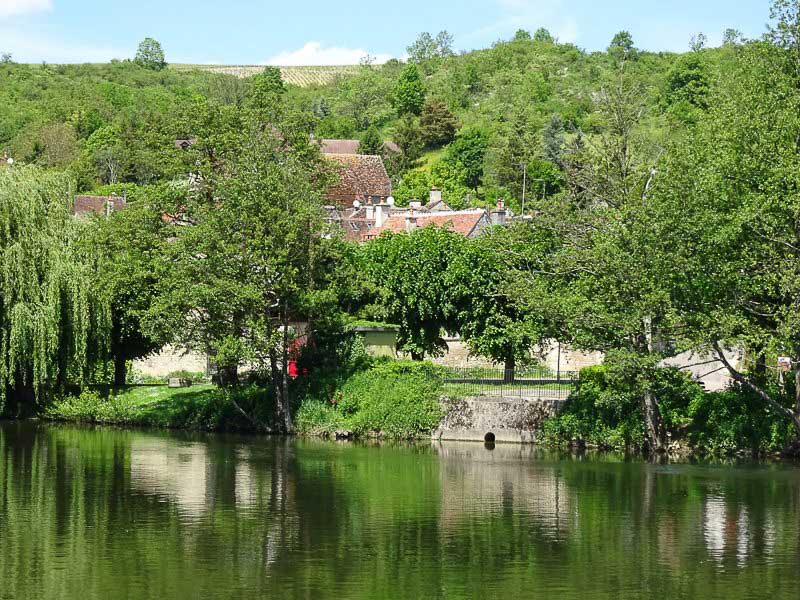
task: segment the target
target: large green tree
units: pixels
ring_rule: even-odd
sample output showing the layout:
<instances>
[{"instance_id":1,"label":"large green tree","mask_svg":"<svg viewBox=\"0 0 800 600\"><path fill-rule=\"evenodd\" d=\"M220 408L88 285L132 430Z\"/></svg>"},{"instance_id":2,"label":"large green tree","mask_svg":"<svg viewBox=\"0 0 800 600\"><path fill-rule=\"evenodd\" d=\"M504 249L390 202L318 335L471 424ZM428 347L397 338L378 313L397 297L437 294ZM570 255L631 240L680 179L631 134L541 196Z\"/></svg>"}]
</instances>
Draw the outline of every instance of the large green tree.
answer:
<instances>
[{"instance_id":1,"label":"large green tree","mask_svg":"<svg viewBox=\"0 0 800 600\"><path fill-rule=\"evenodd\" d=\"M150 69L158 71L163 70L167 65L164 52L160 43L153 38L147 37L139 44L134 61L141 66Z\"/></svg>"},{"instance_id":2,"label":"large green tree","mask_svg":"<svg viewBox=\"0 0 800 600\"><path fill-rule=\"evenodd\" d=\"M210 353L220 370L220 382L225 385L237 385L239 368L247 365L268 375L276 403L276 426L285 431L292 428L288 389L288 357L293 335L292 323L309 320L304 298L313 285L311 280L323 234L322 193L328 180L318 147L308 144L311 121L287 109L272 86L265 86L266 93L253 96L250 110L242 114L203 107L198 123L208 119L192 149L198 171L194 176L196 183L180 207L171 234L174 239L167 247L159 282L160 292L149 313L152 320L163 329L174 334L176 342L186 348Z\"/></svg>"},{"instance_id":3,"label":"large green tree","mask_svg":"<svg viewBox=\"0 0 800 600\"><path fill-rule=\"evenodd\" d=\"M450 292L447 273L451 261L460 253L466 241L463 236L446 229L430 226L406 233L386 234L363 246L363 263L379 292L379 315L388 322L399 326L398 349L411 355L413 359L420 360L427 356L439 356L445 352L446 346L442 338L442 331L456 332L455 309Z\"/></svg>"},{"instance_id":4,"label":"large green tree","mask_svg":"<svg viewBox=\"0 0 800 600\"><path fill-rule=\"evenodd\" d=\"M13 416L28 415L53 392L63 391L68 383L78 383L88 378L96 361L103 356L102 349L107 339L110 326L108 305L94 284L94 256L81 245L82 225L70 215L70 193L74 185L66 175L46 172L35 167L16 167L0 169L0 399L5 407L5 413Z\"/></svg>"},{"instance_id":5,"label":"large green tree","mask_svg":"<svg viewBox=\"0 0 800 600\"><path fill-rule=\"evenodd\" d=\"M416 64L410 63L401 72L396 84L394 92L394 105L397 111L400 115L404 115L408 114L419 115L423 107L426 93L425 87Z\"/></svg>"}]
</instances>

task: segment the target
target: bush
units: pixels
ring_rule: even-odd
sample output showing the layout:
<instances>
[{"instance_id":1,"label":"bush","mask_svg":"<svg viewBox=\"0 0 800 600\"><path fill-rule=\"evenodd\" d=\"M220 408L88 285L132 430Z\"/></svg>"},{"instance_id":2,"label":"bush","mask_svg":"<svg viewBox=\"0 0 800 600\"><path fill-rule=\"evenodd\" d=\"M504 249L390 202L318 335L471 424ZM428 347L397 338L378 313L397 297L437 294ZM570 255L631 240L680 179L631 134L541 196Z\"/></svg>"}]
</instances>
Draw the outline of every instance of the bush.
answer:
<instances>
[{"instance_id":1,"label":"bush","mask_svg":"<svg viewBox=\"0 0 800 600\"><path fill-rule=\"evenodd\" d=\"M717 453L729 453L739 450L749 450L755 453L772 452L782 450L793 437L792 427L786 420L764 405L763 401L748 389L734 384L729 390L701 395L690 404L688 413L692 420L689 432L689 438L693 446Z\"/></svg>"},{"instance_id":2,"label":"bush","mask_svg":"<svg viewBox=\"0 0 800 600\"><path fill-rule=\"evenodd\" d=\"M443 415L439 402L442 381L440 376L441 368L429 363L418 363L410 361L386 361L377 363L368 370L356 373L343 382L328 398L308 397L301 404L297 412L296 421L298 432L314 434L332 433L337 430L348 430L359 436L379 435L392 438L405 439L428 435L439 423Z\"/></svg>"},{"instance_id":3,"label":"bush","mask_svg":"<svg viewBox=\"0 0 800 600\"><path fill-rule=\"evenodd\" d=\"M607 449L640 448L644 441L644 433L641 400L644 391L638 381L630 376L627 365L604 365L582 369L577 389L567 401L561 413L544 424L542 435L545 442L554 445L579 442ZM652 386L659 404L665 426L674 439L683 437L690 422L688 415L689 406L703 395L703 390L684 373L674 368L658 368L653 373Z\"/></svg>"}]
</instances>

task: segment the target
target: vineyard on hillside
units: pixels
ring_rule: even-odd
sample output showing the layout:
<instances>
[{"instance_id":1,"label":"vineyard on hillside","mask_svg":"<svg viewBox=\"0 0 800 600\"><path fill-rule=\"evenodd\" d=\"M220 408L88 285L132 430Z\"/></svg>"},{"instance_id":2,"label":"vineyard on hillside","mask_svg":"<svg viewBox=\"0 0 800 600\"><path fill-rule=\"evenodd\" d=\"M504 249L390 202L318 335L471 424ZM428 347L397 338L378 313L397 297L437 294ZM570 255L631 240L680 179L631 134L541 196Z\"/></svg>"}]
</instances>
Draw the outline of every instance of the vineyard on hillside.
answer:
<instances>
[{"instance_id":1,"label":"vineyard on hillside","mask_svg":"<svg viewBox=\"0 0 800 600\"><path fill-rule=\"evenodd\" d=\"M339 77L356 73L358 65L344 65L340 66L299 66L279 67L284 81L289 84L304 87L329 84ZM242 78L251 76L262 71L265 65L210 65L188 64L172 64L170 68L183 71L200 70L237 76Z\"/></svg>"}]
</instances>

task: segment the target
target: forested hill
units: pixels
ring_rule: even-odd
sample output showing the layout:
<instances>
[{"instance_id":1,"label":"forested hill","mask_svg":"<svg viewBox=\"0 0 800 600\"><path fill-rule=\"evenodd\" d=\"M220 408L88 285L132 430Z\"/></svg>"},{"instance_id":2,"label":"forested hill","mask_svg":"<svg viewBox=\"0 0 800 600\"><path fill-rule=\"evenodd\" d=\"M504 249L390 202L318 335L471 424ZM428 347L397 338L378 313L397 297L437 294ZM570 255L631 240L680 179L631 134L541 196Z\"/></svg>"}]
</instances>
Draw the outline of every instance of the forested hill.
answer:
<instances>
[{"instance_id":1,"label":"forested hill","mask_svg":"<svg viewBox=\"0 0 800 600\"><path fill-rule=\"evenodd\" d=\"M512 41L498 42L490 48L457 55L451 51L449 36L421 36L411 47L409 64L393 61L383 65L353 67L324 85L296 86L287 81L291 102L317 115L316 137L363 139L363 151L378 151L382 139L394 139L405 152L387 160L399 202L424 194L430 186L443 187L446 200L457 206L492 202L500 194L513 203L520 200L524 176L530 194L557 194L563 179L565 147L603 132L597 104L605 87L623 84L640 99L645 113L643 136L656 145L676 128L699 118L707 90L737 50L736 38L719 49L703 49L700 44L685 54L639 52L626 33L617 34L607 52L587 53L572 45L557 43L541 29L533 36L521 30ZM180 176L186 171L173 140L193 136L199 124L190 122L188 107L200 96L214 103L238 106L245 102L251 79L197 68L152 69L129 60L100 65L20 65L7 60L0 65L0 149L15 159L73 172L82 191L109 184L147 185Z\"/></svg>"}]
</instances>

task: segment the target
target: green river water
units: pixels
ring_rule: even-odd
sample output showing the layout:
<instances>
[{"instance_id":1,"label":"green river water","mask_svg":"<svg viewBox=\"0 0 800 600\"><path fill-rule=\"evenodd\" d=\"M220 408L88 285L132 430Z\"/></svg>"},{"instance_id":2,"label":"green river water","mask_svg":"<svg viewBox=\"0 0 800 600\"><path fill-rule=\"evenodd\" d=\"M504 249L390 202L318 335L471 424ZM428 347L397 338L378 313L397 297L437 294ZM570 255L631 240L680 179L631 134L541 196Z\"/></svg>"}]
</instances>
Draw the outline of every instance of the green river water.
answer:
<instances>
[{"instance_id":1,"label":"green river water","mask_svg":"<svg viewBox=\"0 0 800 600\"><path fill-rule=\"evenodd\" d=\"M305 598L309 599L454 598L636 598L759 599L800 598L800 468L790 464L652 464L610 456L577 458L509 445L488 449L481 444L357 445L294 440L51 426L32 423L0 423L0 598L92 599L97 598Z\"/></svg>"}]
</instances>

